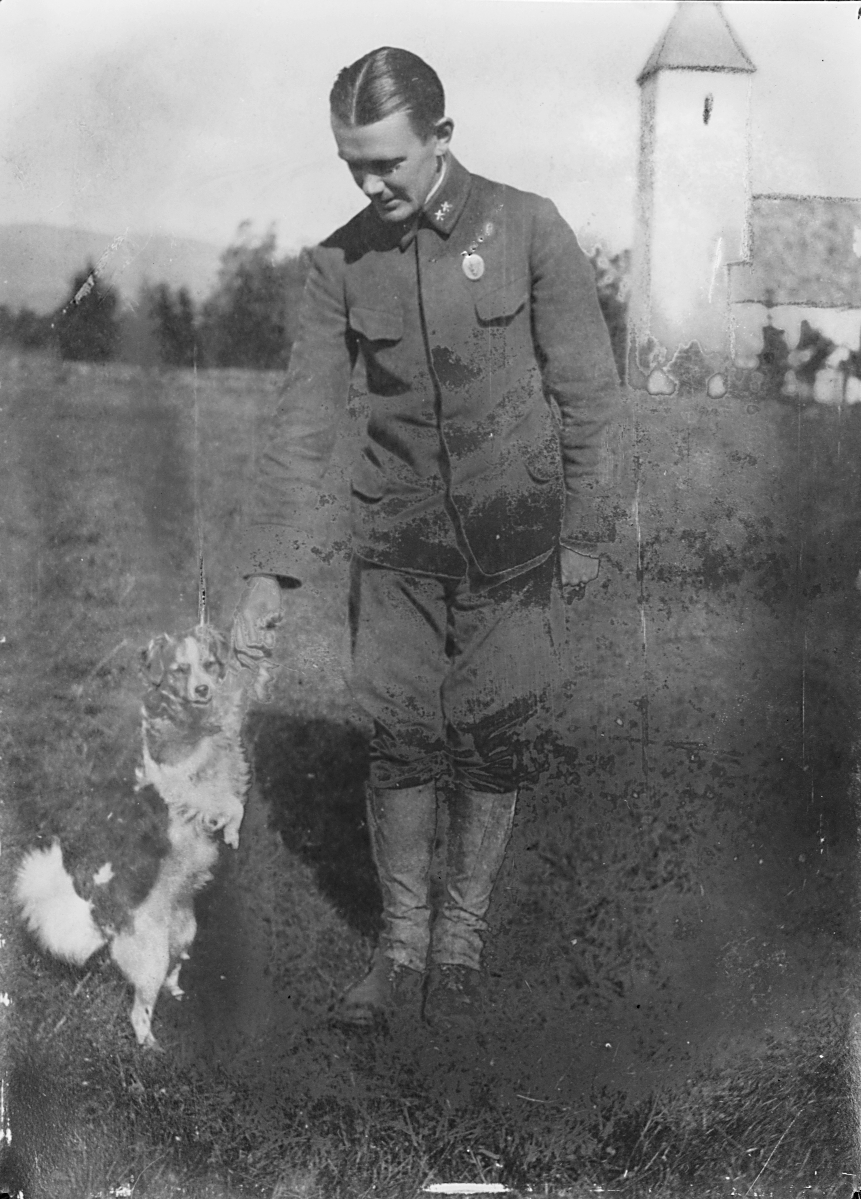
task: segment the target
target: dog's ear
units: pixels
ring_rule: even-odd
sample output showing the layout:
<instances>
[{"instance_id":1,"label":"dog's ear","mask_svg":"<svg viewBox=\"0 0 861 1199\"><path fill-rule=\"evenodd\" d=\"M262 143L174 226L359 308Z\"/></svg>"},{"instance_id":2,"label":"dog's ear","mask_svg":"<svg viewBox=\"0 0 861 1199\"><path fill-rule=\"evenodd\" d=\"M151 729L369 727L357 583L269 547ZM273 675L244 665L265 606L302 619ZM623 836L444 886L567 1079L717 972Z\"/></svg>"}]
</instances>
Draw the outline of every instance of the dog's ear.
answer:
<instances>
[{"instance_id":1,"label":"dog's ear","mask_svg":"<svg viewBox=\"0 0 861 1199\"><path fill-rule=\"evenodd\" d=\"M167 633L151 640L145 649L141 650L141 667L147 682L157 688L163 680L167 667L166 654L169 638Z\"/></svg>"}]
</instances>

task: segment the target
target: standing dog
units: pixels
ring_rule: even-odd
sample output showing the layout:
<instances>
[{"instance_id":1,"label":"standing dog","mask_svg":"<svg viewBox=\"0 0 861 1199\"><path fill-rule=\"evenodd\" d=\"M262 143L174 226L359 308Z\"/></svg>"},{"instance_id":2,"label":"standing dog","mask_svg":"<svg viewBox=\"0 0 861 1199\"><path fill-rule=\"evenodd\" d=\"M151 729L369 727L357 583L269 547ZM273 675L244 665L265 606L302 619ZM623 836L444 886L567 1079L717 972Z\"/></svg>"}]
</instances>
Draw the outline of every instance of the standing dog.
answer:
<instances>
[{"instance_id":1,"label":"standing dog","mask_svg":"<svg viewBox=\"0 0 861 1199\"><path fill-rule=\"evenodd\" d=\"M159 861L154 883L144 898L106 920L99 910L99 888L108 889L115 875L111 861L105 862L92 876L94 900L83 897L65 867L60 843L27 852L19 867L13 892L26 924L44 949L62 960L81 965L106 943L116 964L134 988L131 1022L140 1046L158 1047L151 1029L153 1009L162 986L177 998L182 997L178 974L197 932L193 900L211 878L218 856L217 833L223 832L224 842L236 848L251 774L239 736L251 686L260 697L267 677L265 665L257 675L240 667L220 634L206 625L177 637L165 635L151 641L142 658L149 685L142 711L143 762L136 772L136 793L151 806L161 800L167 809L166 851ZM122 895L122 878L115 885Z\"/></svg>"}]
</instances>

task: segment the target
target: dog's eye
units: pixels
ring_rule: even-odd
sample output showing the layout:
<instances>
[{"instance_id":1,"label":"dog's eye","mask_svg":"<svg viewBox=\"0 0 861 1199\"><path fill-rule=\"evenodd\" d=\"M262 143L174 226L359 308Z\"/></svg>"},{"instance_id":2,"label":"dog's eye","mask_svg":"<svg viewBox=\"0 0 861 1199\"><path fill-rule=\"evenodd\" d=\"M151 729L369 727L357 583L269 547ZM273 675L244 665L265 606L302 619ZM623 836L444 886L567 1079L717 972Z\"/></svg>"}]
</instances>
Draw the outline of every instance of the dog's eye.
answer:
<instances>
[{"instance_id":1,"label":"dog's eye","mask_svg":"<svg viewBox=\"0 0 861 1199\"><path fill-rule=\"evenodd\" d=\"M214 671L218 666L218 662L215 658L211 658L204 661L203 666L204 670L208 672Z\"/></svg>"}]
</instances>

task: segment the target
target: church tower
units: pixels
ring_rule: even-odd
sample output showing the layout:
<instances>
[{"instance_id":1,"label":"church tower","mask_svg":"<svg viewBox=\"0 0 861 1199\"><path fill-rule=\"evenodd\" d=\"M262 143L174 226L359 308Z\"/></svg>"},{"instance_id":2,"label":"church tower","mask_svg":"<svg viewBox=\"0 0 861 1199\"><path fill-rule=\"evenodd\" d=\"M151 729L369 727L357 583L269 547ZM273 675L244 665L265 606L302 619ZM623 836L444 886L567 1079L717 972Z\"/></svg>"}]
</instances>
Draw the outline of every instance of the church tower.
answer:
<instances>
[{"instance_id":1,"label":"church tower","mask_svg":"<svg viewBox=\"0 0 861 1199\"><path fill-rule=\"evenodd\" d=\"M682 0L637 81L641 90L641 112L636 229L629 328L636 348L652 337L672 357L679 347L696 341L706 354L725 355L728 347L728 263L746 258L750 199L750 100L752 76L756 69L727 22L719 3L709 0Z\"/></svg>"}]
</instances>

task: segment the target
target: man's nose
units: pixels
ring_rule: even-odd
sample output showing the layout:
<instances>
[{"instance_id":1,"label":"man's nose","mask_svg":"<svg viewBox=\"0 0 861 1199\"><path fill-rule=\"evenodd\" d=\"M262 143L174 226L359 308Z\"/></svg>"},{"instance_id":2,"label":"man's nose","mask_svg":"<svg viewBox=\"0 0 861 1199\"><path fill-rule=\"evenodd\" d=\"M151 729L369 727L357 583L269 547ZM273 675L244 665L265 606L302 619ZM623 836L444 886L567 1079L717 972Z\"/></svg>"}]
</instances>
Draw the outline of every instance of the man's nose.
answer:
<instances>
[{"instance_id":1,"label":"man's nose","mask_svg":"<svg viewBox=\"0 0 861 1199\"><path fill-rule=\"evenodd\" d=\"M368 173L363 178L361 184L362 191L369 199L380 194L384 188L384 184L379 176Z\"/></svg>"}]
</instances>

